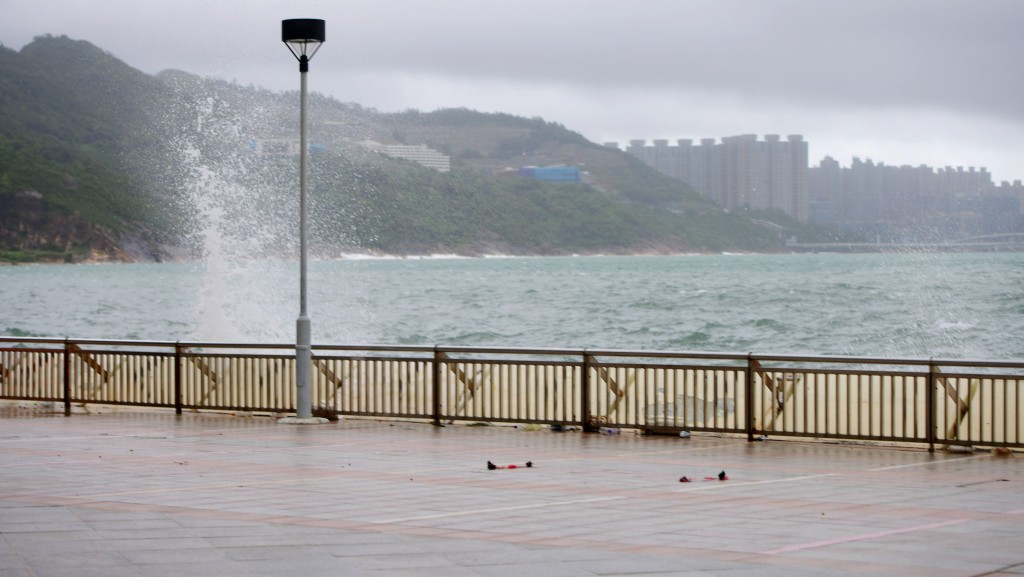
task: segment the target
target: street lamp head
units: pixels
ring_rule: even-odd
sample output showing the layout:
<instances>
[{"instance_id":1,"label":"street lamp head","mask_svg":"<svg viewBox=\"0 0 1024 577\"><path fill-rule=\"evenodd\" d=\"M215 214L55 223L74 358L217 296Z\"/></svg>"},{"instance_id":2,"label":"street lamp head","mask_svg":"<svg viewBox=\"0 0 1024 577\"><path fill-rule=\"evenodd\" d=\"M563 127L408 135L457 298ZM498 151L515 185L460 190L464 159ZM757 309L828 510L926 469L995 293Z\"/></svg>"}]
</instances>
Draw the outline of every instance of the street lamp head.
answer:
<instances>
[{"instance_id":1,"label":"street lamp head","mask_svg":"<svg viewBox=\"0 0 1024 577\"><path fill-rule=\"evenodd\" d=\"M300 71L305 73L308 69L308 62L313 56L325 40L325 21L320 19L289 19L282 21L282 40L300 63Z\"/></svg>"}]
</instances>

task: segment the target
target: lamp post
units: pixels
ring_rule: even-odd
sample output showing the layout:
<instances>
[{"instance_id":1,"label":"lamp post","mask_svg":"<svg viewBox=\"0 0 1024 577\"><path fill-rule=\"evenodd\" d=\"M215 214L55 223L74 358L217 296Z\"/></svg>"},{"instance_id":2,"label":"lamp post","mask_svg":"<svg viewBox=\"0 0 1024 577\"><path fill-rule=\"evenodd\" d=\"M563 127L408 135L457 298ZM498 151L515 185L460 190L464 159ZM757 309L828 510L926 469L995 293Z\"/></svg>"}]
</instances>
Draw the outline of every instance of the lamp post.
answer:
<instances>
[{"instance_id":1,"label":"lamp post","mask_svg":"<svg viewBox=\"0 0 1024 577\"><path fill-rule=\"evenodd\" d=\"M306 180L307 162L306 120L308 63L325 40L325 21L318 19L291 19L282 21L282 40L298 61L301 80L300 129L300 311L296 325L296 422L319 422L319 419L312 419L311 406L311 327L307 307L307 185Z\"/></svg>"}]
</instances>

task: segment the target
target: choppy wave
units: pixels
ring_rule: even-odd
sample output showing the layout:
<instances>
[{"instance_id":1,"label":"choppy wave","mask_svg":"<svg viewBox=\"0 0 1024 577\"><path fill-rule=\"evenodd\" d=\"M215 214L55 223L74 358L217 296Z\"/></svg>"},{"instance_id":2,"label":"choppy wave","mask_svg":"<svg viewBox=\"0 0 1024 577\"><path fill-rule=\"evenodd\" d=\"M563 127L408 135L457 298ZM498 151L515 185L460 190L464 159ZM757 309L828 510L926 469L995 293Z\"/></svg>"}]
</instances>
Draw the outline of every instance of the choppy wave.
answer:
<instances>
[{"instance_id":1,"label":"choppy wave","mask_svg":"<svg viewBox=\"0 0 1024 577\"><path fill-rule=\"evenodd\" d=\"M7 327L2 333L7 336L18 337L45 337L48 335L41 334L26 330L21 329L17 327Z\"/></svg>"}]
</instances>

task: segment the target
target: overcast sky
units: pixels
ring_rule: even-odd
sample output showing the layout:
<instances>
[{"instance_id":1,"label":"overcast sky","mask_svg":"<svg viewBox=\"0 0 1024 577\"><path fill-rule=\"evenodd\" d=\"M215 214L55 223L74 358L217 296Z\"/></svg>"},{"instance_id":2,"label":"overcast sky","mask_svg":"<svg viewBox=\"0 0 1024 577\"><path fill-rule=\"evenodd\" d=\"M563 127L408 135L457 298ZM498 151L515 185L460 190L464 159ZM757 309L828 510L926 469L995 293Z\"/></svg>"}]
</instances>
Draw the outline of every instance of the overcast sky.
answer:
<instances>
[{"instance_id":1,"label":"overcast sky","mask_svg":"<svg viewBox=\"0 0 1024 577\"><path fill-rule=\"evenodd\" d=\"M828 154L847 167L854 156L892 164L988 167L996 181L1024 179L1024 71L1018 62L1024 54L1024 0L579 0L357 0L341 1L201 0L3 0L0 43L17 50L40 34L65 35L90 42L149 74L169 68L280 90L298 88L297 65L279 39L282 18L326 19L327 41L311 63L309 89L383 111L464 107L487 112L504 112L561 123L595 142L718 137L749 133L803 134L809 142L812 166Z\"/></svg>"}]
</instances>

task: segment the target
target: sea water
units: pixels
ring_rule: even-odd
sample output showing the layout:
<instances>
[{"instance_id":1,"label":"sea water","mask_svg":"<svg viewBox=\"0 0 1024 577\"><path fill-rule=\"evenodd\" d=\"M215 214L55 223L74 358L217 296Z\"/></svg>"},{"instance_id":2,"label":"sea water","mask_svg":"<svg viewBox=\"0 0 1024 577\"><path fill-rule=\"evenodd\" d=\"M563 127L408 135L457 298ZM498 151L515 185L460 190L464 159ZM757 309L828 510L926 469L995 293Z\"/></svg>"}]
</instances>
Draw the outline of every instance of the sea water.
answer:
<instances>
[{"instance_id":1,"label":"sea water","mask_svg":"<svg viewBox=\"0 0 1024 577\"><path fill-rule=\"evenodd\" d=\"M309 266L309 306L315 344L377 344L628 349L978 359L1024 359L1024 254L1020 253L926 254L819 254L539 257L519 258L433 258L313 260ZM19 336L272 343L293 343L298 305L298 263L285 261L243 261L218 264L192 263L0 266L0 335Z\"/></svg>"}]
</instances>

